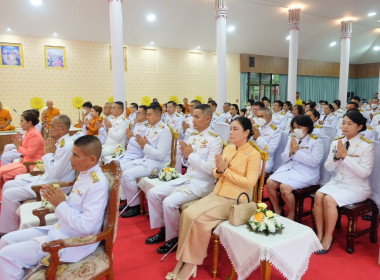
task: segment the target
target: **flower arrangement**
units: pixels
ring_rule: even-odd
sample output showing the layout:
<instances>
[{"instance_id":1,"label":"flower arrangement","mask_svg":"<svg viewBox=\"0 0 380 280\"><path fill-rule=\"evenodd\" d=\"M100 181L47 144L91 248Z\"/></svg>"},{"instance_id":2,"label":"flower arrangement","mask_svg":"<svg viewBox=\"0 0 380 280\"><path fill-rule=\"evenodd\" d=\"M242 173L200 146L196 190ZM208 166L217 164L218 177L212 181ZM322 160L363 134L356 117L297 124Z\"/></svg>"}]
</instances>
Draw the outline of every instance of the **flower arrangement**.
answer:
<instances>
[{"instance_id":1,"label":"flower arrangement","mask_svg":"<svg viewBox=\"0 0 380 280\"><path fill-rule=\"evenodd\" d=\"M281 232L284 228L282 224L279 220L279 216L272 211L267 209L267 205L264 203L259 203L257 204L258 208L250 218L248 221L248 226L251 231L260 232L264 232L267 236L271 233L275 234L277 232Z\"/></svg>"},{"instance_id":2,"label":"flower arrangement","mask_svg":"<svg viewBox=\"0 0 380 280\"><path fill-rule=\"evenodd\" d=\"M179 175L176 169L168 166L169 167L164 168L159 172L158 177L161 181L169 181L174 179L179 178Z\"/></svg>"},{"instance_id":3,"label":"flower arrangement","mask_svg":"<svg viewBox=\"0 0 380 280\"><path fill-rule=\"evenodd\" d=\"M54 207L50 204L51 203L47 201L46 198L42 198L42 202L41 207L44 208L48 206L51 207L49 206ZM56 189L58 189L60 185L55 183L53 183L52 186Z\"/></svg>"},{"instance_id":4,"label":"flower arrangement","mask_svg":"<svg viewBox=\"0 0 380 280\"><path fill-rule=\"evenodd\" d=\"M123 154L124 152L125 154L125 151L122 145L120 144L118 144L118 147L114 152L112 156L112 158L116 158Z\"/></svg>"},{"instance_id":5,"label":"flower arrangement","mask_svg":"<svg viewBox=\"0 0 380 280\"><path fill-rule=\"evenodd\" d=\"M36 163L35 168L34 166L33 171L42 171L44 172L45 170L43 162L41 160L37 160Z\"/></svg>"}]
</instances>

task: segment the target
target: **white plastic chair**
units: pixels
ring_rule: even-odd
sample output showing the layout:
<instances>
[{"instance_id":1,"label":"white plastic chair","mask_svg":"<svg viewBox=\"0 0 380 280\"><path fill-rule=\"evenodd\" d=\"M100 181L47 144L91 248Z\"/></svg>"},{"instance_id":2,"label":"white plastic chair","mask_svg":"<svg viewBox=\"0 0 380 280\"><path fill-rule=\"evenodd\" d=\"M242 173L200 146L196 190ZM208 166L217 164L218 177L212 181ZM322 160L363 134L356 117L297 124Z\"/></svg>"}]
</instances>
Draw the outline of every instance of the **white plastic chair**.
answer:
<instances>
[{"instance_id":1,"label":"white plastic chair","mask_svg":"<svg viewBox=\"0 0 380 280\"><path fill-rule=\"evenodd\" d=\"M214 130L216 133L220 135L220 136L224 142L228 143L229 136L230 132L230 125L226 123L218 122L216 123L214 123Z\"/></svg>"},{"instance_id":2,"label":"white plastic chair","mask_svg":"<svg viewBox=\"0 0 380 280\"><path fill-rule=\"evenodd\" d=\"M324 165L326 161L330 151L330 147L332 142L330 138L328 136L324 136L322 135L318 137L322 140L324 152L323 158L320 165L320 179L319 183L321 187L322 186L324 185L331 179L332 175L331 173L324 168Z\"/></svg>"},{"instance_id":3,"label":"white plastic chair","mask_svg":"<svg viewBox=\"0 0 380 280\"><path fill-rule=\"evenodd\" d=\"M337 133L337 129L333 127L323 125L322 129L325 135L329 137L331 140L331 141L335 138Z\"/></svg>"},{"instance_id":4,"label":"white plastic chair","mask_svg":"<svg viewBox=\"0 0 380 280\"><path fill-rule=\"evenodd\" d=\"M281 138L278 146L275 152L274 157L274 164L272 170L272 172L275 172L279 167L283 165L283 162L281 158L281 155L285 149L287 144L289 134L285 131L281 131Z\"/></svg>"}]
</instances>

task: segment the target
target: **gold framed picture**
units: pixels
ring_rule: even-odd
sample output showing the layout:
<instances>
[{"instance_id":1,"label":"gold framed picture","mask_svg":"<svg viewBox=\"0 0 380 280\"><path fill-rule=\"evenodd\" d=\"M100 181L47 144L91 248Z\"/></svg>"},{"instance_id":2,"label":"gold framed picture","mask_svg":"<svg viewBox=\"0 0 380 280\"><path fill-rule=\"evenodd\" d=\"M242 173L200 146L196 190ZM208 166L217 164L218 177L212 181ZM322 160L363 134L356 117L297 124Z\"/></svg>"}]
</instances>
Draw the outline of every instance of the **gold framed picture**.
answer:
<instances>
[{"instance_id":1,"label":"gold framed picture","mask_svg":"<svg viewBox=\"0 0 380 280\"><path fill-rule=\"evenodd\" d=\"M49 46L45 45L44 47L45 59L45 68L48 69L67 69L67 65L65 47L55 46Z\"/></svg>"},{"instance_id":2,"label":"gold framed picture","mask_svg":"<svg viewBox=\"0 0 380 280\"><path fill-rule=\"evenodd\" d=\"M127 48L125 45L123 48L124 62L124 67L126 73L127 71ZM110 60L110 69L112 72L112 55L111 46L109 46Z\"/></svg>"},{"instance_id":3,"label":"gold framed picture","mask_svg":"<svg viewBox=\"0 0 380 280\"><path fill-rule=\"evenodd\" d=\"M22 44L20 43L12 43L0 42L1 57L0 62L0 66L5 67L24 67L23 53Z\"/></svg>"}]
</instances>

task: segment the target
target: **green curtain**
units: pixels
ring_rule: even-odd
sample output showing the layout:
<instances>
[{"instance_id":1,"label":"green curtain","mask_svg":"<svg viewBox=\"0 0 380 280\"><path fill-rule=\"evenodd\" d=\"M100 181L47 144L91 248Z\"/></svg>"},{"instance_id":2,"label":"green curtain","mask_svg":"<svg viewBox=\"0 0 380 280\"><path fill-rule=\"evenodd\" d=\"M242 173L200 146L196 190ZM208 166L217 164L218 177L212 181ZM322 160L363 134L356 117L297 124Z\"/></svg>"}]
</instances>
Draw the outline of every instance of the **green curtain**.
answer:
<instances>
[{"instance_id":1,"label":"green curtain","mask_svg":"<svg viewBox=\"0 0 380 280\"><path fill-rule=\"evenodd\" d=\"M240 98L240 107L238 108L243 108L246 106L247 100L248 82L248 73L244 72L241 73L240 90L241 91Z\"/></svg>"},{"instance_id":2,"label":"green curtain","mask_svg":"<svg viewBox=\"0 0 380 280\"><path fill-rule=\"evenodd\" d=\"M375 93L377 93L379 89L379 78L377 77L375 78L367 78L353 79L351 80L355 80L355 91L354 89L355 94L361 98L365 98L368 102L368 100L375 97Z\"/></svg>"}]
</instances>

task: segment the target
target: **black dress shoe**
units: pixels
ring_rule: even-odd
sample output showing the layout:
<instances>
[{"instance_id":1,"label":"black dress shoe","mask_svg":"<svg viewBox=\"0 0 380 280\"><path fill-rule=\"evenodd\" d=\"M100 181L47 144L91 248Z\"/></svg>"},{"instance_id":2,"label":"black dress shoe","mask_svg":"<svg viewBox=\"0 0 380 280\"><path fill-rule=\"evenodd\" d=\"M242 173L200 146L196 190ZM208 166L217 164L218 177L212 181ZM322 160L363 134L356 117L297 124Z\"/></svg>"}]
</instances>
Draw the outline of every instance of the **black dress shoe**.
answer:
<instances>
[{"instance_id":1,"label":"black dress shoe","mask_svg":"<svg viewBox=\"0 0 380 280\"><path fill-rule=\"evenodd\" d=\"M333 238L329 248L327 250L323 249L320 250L315 252L315 254L321 255L322 254L327 254L330 250L334 242L334 238Z\"/></svg>"},{"instance_id":2,"label":"black dress shoe","mask_svg":"<svg viewBox=\"0 0 380 280\"><path fill-rule=\"evenodd\" d=\"M162 246L157 249L157 253L160 254L165 254L169 252L172 248L178 244L178 237L174 238L169 240ZM170 252L175 252L177 249L177 247L176 247Z\"/></svg>"},{"instance_id":3,"label":"black dress shoe","mask_svg":"<svg viewBox=\"0 0 380 280\"><path fill-rule=\"evenodd\" d=\"M121 202L120 200L119 208L119 212L123 210L127 204L127 201L126 200L122 200Z\"/></svg>"},{"instance_id":4,"label":"black dress shoe","mask_svg":"<svg viewBox=\"0 0 380 280\"><path fill-rule=\"evenodd\" d=\"M159 232L155 235L150 237L145 240L145 243L150 245L151 244L155 244L159 243L163 241L165 241L165 227L162 227Z\"/></svg>"},{"instance_id":5,"label":"black dress shoe","mask_svg":"<svg viewBox=\"0 0 380 280\"><path fill-rule=\"evenodd\" d=\"M135 205L137 206L133 206L128 209L121 214L121 217L126 218L128 218L136 216L140 214L140 205Z\"/></svg>"}]
</instances>

